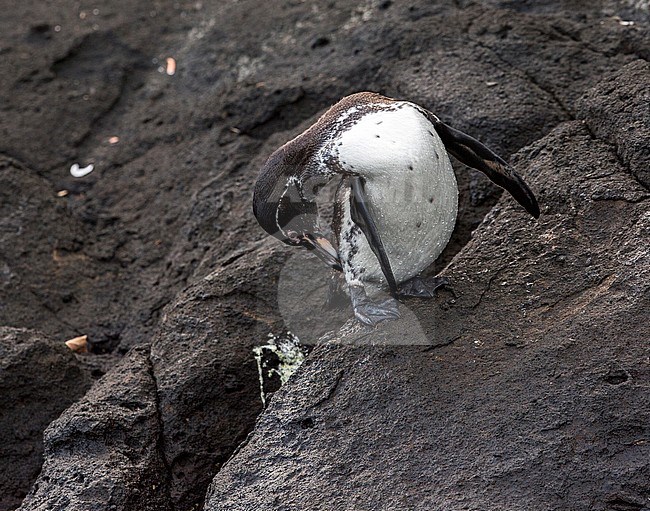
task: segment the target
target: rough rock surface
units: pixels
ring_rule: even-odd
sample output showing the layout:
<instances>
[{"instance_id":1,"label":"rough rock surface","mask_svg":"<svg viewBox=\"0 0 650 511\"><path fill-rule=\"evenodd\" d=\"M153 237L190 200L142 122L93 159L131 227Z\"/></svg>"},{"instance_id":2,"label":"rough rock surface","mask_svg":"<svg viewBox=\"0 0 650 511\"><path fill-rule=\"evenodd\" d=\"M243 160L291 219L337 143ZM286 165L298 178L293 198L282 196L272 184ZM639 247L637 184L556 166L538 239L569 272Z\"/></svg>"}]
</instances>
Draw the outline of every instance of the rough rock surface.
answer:
<instances>
[{"instance_id":1,"label":"rough rock surface","mask_svg":"<svg viewBox=\"0 0 650 511\"><path fill-rule=\"evenodd\" d=\"M538 222L532 221L508 197L498 204L446 270L459 296L437 305L409 303L432 346L393 346L415 335L414 318L373 331L367 329L328 337L287 385L276 393L249 441L215 478L206 501L206 510L281 509L285 510L394 509L569 509L582 510L646 509L650 506L650 346L650 324L644 320L650 309L650 251L645 241L650 234L650 190L634 179L629 168L617 159L615 148L593 136L584 124L574 120L557 126L550 134L519 152L514 159L538 192L543 214ZM618 90L604 96L592 90L583 104L585 109L600 109L637 88L637 79L650 80L648 64L634 62L617 75ZM627 147L643 147L633 133ZM639 96L633 108L643 108Z\"/></svg>"},{"instance_id":2,"label":"rough rock surface","mask_svg":"<svg viewBox=\"0 0 650 511\"><path fill-rule=\"evenodd\" d=\"M650 78L650 66L647 60L638 60L626 67L624 73L612 73L587 93L579 105L579 116L584 119L595 135L615 145L617 154L623 163L636 178L646 187L650 187L650 124L648 120L650 113L650 89L648 85Z\"/></svg>"},{"instance_id":3,"label":"rough rock surface","mask_svg":"<svg viewBox=\"0 0 650 511\"><path fill-rule=\"evenodd\" d=\"M264 344L270 331L281 331L282 323L278 316L272 273L283 257L276 252L263 247L241 257L217 270L188 289L163 314L159 333L154 339L151 356L157 380L164 439L163 451L169 470L170 492L176 509L190 509L202 500L206 488L214 474L250 432L262 408L257 367L252 355L254 347Z\"/></svg>"},{"instance_id":4,"label":"rough rock surface","mask_svg":"<svg viewBox=\"0 0 650 511\"><path fill-rule=\"evenodd\" d=\"M102 378L88 393L48 427L44 434L45 460L41 474L20 509L47 509L51 511L62 511L72 509L101 510L172 510L168 489L167 473L161 448L163 441L161 425L159 419L156 385L148 355L148 346L136 347L107 375Z\"/></svg>"},{"instance_id":5,"label":"rough rock surface","mask_svg":"<svg viewBox=\"0 0 650 511\"><path fill-rule=\"evenodd\" d=\"M323 278L307 294L285 292L296 281L292 254L264 236L251 216L249 196L260 165L273 149L305 128L322 110L345 94L366 89L418 101L460 129L479 137L506 157L533 143L517 157L517 166L544 199L548 214L537 224L525 220L518 209L493 211L472 240L470 235L500 196L481 174L457 166L461 195L461 213L451 246L431 271L441 270L464 245L449 271L461 295L455 304L444 294L437 303L408 303L418 321L401 342L438 343L433 332L459 330L448 349L455 357L445 375L431 370L428 357L404 346L394 355L409 366L414 383L432 374L441 383L466 374L476 358L466 345L475 331L482 333L478 311L490 305L501 320L489 336L471 338L490 346L502 341L504 324L520 325L505 311L521 312L521 295L502 283L502 265L552 242L566 251L584 249L587 237L598 247L600 236L613 235L618 216L635 193L627 181L610 190L606 177L579 181L587 201L574 207L603 207L601 225L572 216L567 199L540 177L548 175L563 188L568 185L552 172L562 146L586 172L621 174L623 166L647 186L647 102L642 102L650 44L647 2L601 0L596 2L520 1L305 2L244 0L233 2L160 1L155 4L110 0L96 6L65 0L51 4L29 0L9 10L0 23L0 97L0 171L0 325L40 329L55 341L88 333L95 369L142 345L92 389L101 440L78 403L48 429L45 469L23 509L41 509L64 505L81 511L97 505L92 496L100 487L121 509L200 509L208 483L251 430L261 409L257 372L251 349L298 319L302 340L314 342L341 319L322 312ZM575 266L534 281L537 329L555 331L554 342L569 342L556 314L570 300L586 299L583 314L592 314L591 294L581 295L578 289L600 288L592 298L617 296L616 280L599 286L620 246L618 238L602 255L608 257L589 285L565 277L601 267L599 260L575 260ZM448 386L449 414L472 411L494 426L510 400L522 398L529 373L541 375L556 366L551 347L500 384L494 379L493 400L487 401L468 377L457 387ZM283 411L273 407L252 441L216 480L209 506L227 488L243 499L248 485L230 479L236 463L248 468L253 446L262 458L262 438L283 438L266 424ZM380 372L357 384L366 389L336 413L345 424L374 403L389 414L390 396L375 396L366 385L388 388L391 379L377 383ZM308 368L275 399L274 407L318 393ZM556 403L552 394L544 402L565 414L564 398L583 403L606 420L610 401L595 404L569 383ZM351 348L324 347L310 356L314 368L351 364ZM633 433L602 427L591 432L601 442L626 445ZM454 449L447 459L452 472L465 429L438 428ZM350 462L383 431L364 436L350 430ZM610 508L640 507L625 492L613 489ZM563 360L569 373L582 367L581 352L568 350ZM70 176L69 167L93 162L96 170L80 180ZM386 349L359 348L363 360L381 361ZM506 223L497 248L485 230ZM510 346L494 350L495 363L520 351ZM643 380L629 373L627 382L605 388L628 390ZM404 408L427 418L431 409L405 401ZM544 316L539 309L547 296L562 300ZM550 457L535 473L557 474ZM77 477L97 468L96 485ZM396 445L403 445L404 429L391 428ZM643 297L640 289L630 289L630 307ZM424 503L426 490L409 489L409 495ZM166 74L168 56L176 59L175 75ZM143 408L123 410L133 395ZM516 480L504 466L503 486ZM317 419L300 424L318 433ZM476 295L476 313L465 301ZM38 417L36 433L50 420ZM558 264L573 260L558 252ZM348 444L334 435L338 448Z\"/></svg>"},{"instance_id":6,"label":"rough rock surface","mask_svg":"<svg viewBox=\"0 0 650 511\"><path fill-rule=\"evenodd\" d=\"M0 436L2 440L0 447L0 509L14 509L19 505L39 472L43 461L42 433L46 426L64 410L82 396L90 386L90 377L72 353L64 344L48 339L40 333L25 329L0 327Z\"/></svg>"}]
</instances>

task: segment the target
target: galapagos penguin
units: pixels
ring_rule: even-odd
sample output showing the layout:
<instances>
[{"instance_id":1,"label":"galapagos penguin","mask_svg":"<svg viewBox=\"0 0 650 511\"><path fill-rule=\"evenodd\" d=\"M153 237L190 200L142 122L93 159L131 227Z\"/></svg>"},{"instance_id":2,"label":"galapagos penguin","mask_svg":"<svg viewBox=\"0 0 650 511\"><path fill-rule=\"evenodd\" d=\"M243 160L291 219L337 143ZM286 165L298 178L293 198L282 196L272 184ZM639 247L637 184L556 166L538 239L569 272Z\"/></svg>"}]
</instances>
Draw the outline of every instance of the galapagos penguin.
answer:
<instances>
[{"instance_id":1,"label":"galapagos penguin","mask_svg":"<svg viewBox=\"0 0 650 511\"><path fill-rule=\"evenodd\" d=\"M455 225L458 205L458 188L448 153L467 165L483 172L496 184L504 188L535 218L539 218L539 208L534 194L512 167L477 140L447 125L426 109L411 102L392 99L375 93L361 92L344 98L330 108L308 129L276 150L264 164L254 190L253 212L264 231L289 245L306 247L332 268L343 273L356 318L367 325L399 317L395 298L402 296L432 297L438 287L449 283L445 277L422 278L418 275L434 262L448 243ZM320 232L315 198L319 190L333 178L339 178L332 229L336 247ZM365 287L370 285L387 287L393 298L378 302L369 297Z\"/></svg>"}]
</instances>

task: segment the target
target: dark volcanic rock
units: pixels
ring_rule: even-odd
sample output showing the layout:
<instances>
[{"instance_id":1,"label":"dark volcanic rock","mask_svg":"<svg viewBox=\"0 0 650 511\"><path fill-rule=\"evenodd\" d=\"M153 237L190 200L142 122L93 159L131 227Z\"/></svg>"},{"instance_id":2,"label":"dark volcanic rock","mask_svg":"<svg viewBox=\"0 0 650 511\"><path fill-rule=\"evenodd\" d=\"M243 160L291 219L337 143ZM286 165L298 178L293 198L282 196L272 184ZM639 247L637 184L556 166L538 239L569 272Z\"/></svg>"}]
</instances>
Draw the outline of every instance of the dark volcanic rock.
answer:
<instances>
[{"instance_id":1,"label":"dark volcanic rock","mask_svg":"<svg viewBox=\"0 0 650 511\"><path fill-rule=\"evenodd\" d=\"M408 302L417 319L390 324L373 332L363 329L328 337L328 343L315 349L302 369L273 398L249 441L215 478L206 500L206 510L293 509L569 509L582 510L646 509L650 498L650 408L648 351L650 296L650 252L648 248L650 191L633 178L609 143L595 137L578 121L561 124L546 137L517 153L515 162L537 191L543 214L538 222L532 221L508 198L503 198L444 272L453 280L457 301ZM621 90L636 87L641 64L633 63L615 78ZM585 109L617 99L599 96L600 85L585 97ZM394 346L416 340L419 325L432 346ZM619 112L622 105L611 105L605 112ZM602 122L613 124L604 112Z\"/></svg>"},{"instance_id":2,"label":"dark volcanic rock","mask_svg":"<svg viewBox=\"0 0 650 511\"><path fill-rule=\"evenodd\" d=\"M71 0L63 0L52 5L39 2L22 2L7 9L2 24L0 92L10 101L3 101L0 123L0 151L51 177L51 171L58 166L69 168L71 158L77 158L87 142L96 136L98 126L106 119L132 87L141 81L141 73L155 68L151 61L160 45L165 45L167 28L176 25L181 7L174 9L171 1L160 2L155 9L149 5L127 0L113 0L99 6L83 5Z\"/></svg>"},{"instance_id":3,"label":"dark volcanic rock","mask_svg":"<svg viewBox=\"0 0 650 511\"><path fill-rule=\"evenodd\" d=\"M59 414L83 395L90 385L90 379L71 351L61 342L55 342L34 331L4 327L0 327L0 436L2 440L0 447L0 510L16 509L39 473L43 459L43 431L51 421L57 418Z\"/></svg>"},{"instance_id":4,"label":"dark volcanic rock","mask_svg":"<svg viewBox=\"0 0 650 511\"><path fill-rule=\"evenodd\" d=\"M278 317L273 272L283 257L277 251L261 248L244 254L235 261L228 263L191 287L177 298L172 306L167 308L163 316L160 331L155 338L151 356L157 378L164 437L164 452L170 471L170 492L176 510L196 509L202 502L205 489L214 475L251 430L262 407L257 367L253 355L253 348L265 343L270 332L282 330L282 323Z\"/></svg>"},{"instance_id":5,"label":"dark volcanic rock","mask_svg":"<svg viewBox=\"0 0 650 511\"><path fill-rule=\"evenodd\" d=\"M618 72L613 74L589 91L581 101L579 113L593 132L600 138L615 144L618 155L634 176L646 187L650 186L650 62L637 60Z\"/></svg>"},{"instance_id":6,"label":"dark volcanic rock","mask_svg":"<svg viewBox=\"0 0 650 511\"><path fill-rule=\"evenodd\" d=\"M13 9L1 22L0 95L12 99L2 105L0 151L5 157L0 196L3 212L24 227L18 232L15 224L0 227L10 235L0 261L0 278L11 291L21 282L31 290L12 299L0 295L10 306L0 308L1 323L37 329L62 337L87 333L95 351L126 351L132 346L149 340L159 321L161 309L192 281L209 274L216 260L237 254L241 240L261 237L250 214L250 189L265 156L342 95L367 89L420 102L457 127L475 135L506 156L547 133L554 125L575 115L575 100L607 70L617 69L647 51L650 41L646 24L624 25L606 13L606 4L550 9L490 2L461 6L451 1L352 5L347 2L307 4L250 0L231 3L160 2L153 8L120 0L111 0L95 10L69 2ZM462 212L450 248L437 264L439 269L469 240L470 234L501 193L481 175L459 168ZM71 163L95 162L95 171L80 180L68 175ZM169 55L177 59L176 75L168 76L159 69ZM314 40L325 37L330 43L312 48ZM36 274L27 269L35 267L49 268ZM68 192L67 197L54 197L61 189Z\"/></svg>"},{"instance_id":7,"label":"dark volcanic rock","mask_svg":"<svg viewBox=\"0 0 650 511\"><path fill-rule=\"evenodd\" d=\"M166 468L162 451L163 441L157 401L156 384L148 357L148 346L133 349L107 376L99 381L84 397L49 426L45 433L45 461L41 474L20 509L24 511L48 509L52 511L85 510L140 510L163 511L171 509Z\"/></svg>"},{"instance_id":8,"label":"dark volcanic rock","mask_svg":"<svg viewBox=\"0 0 650 511\"><path fill-rule=\"evenodd\" d=\"M118 509L131 510L196 509L201 506L205 489L217 471L251 430L262 407L257 366L253 357L253 348L265 343L269 332L282 330L282 323L276 312L275 281L271 274L283 257L272 240L265 240L274 249L250 247L233 260L224 260L214 272L187 289L166 309L152 348L138 348L96 384L86 397L66 411L46 432L46 461L41 476L21 509L105 509L102 503L108 502Z\"/></svg>"},{"instance_id":9,"label":"dark volcanic rock","mask_svg":"<svg viewBox=\"0 0 650 511\"><path fill-rule=\"evenodd\" d=\"M568 123L518 157L517 166L546 201L546 216L539 225L526 221L519 210L493 212L473 242L471 235L501 194L484 176L457 165L461 214L449 249L430 271L442 268L467 244L449 271L461 296L455 304L446 293L435 303L409 303L418 321L400 323L402 341L449 345L444 363L463 376L478 363L477 380L428 369L438 350L421 354L411 347L394 352L401 374L356 381L347 368L339 385L357 385L362 400L341 402L324 391L319 409L337 402L331 464L322 470L345 475L347 462L378 439L372 420L355 432L356 416L375 410L377 417L406 418L428 430L431 407L425 406L440 383L442 408L454 418L468 412L488 433L483 441L452 422L451 429L485 447L496 426L520 431L522 407L504 410L507 389L527 391L528 376L541 387L550 366L569 374L582 364L570 349L586 351L581 331L562 330L561 310L576 309L565 318L591 313L573 302L619 297L618 280L607 281L615 252L619 262L641 256L633 248L623 254L613 226L640 195L623 182L615 154L642 183L646 166L647 107L641 102L650 38L643 3L528 1L303 2L244 0L233 2L160 1L156 4L109 0L95 8L67 0L51 3L26 0L0 20L0 97L9 99L0 105L0 324L40 329L56 340L87 333L93 350L115 359L144 342L152 348L138 350L53 426L43 474L26 505L84 511L103 502L99 491L111 493L117 508L190 510L201 506L208 482L251 430L262 407L252 349L299 317L306 343L339 326L322 308L326 279L294 266L300 263L261 231L250 213L251 190L261 164L274 149L309 125L324 109L344 95L366 89L420 102L455 126L483 140L506 158L578 116L585 124ZM421 447L441 468L430 481L458 480L478 463L453 443L437 452L425 442L442 444L429 433ZM311 371L326 370L331 349L333 366L353 367L357 354L371 366L391 369L389 349L318 348ZM625 352L605 352L601 380L608 393L633 388L640 379ZM476 382L493 377L486 364L507 368L520 343L531 355L507 383L493 381L491 401L480 395ZM531 320L508 270L531 259L530 253L555 267L519 276L534 313ZM592 431L572 422L575 456L582 460L585 434L626 446L625 428ZM585 375L584 418L606 413L609 405L626 417L620 403L595 402ZM567 170L580 162L581 196L566 200ZM611 508L635 505L634 489L611 489ZM420 438L396 427L390 431L396 446L385 455L405 456L404 438ZM570 391L525 408L547 405L566 415ZM500 484L514 488L525 479L504 461ZM321 418L301 416L296 435L321 431ZM92 162L96 170L82 179L70 177L70 164ZM264 421L256 438L237 460L248 468L249 453L270 430ZM610 247L596 258L570 256L590 244ZM309 400L318 385L304 376L294 383ZM214 491L239 490L226 485L234 464L230 464ZM568 343L563 367L552 359L560 342ZM290 292L295 281L314 282L304 295ZM533 474L557 474L549 457ZM397 388L394 402L372 392ZM173 77L164 70L168 56L178 64ZM433 489L409 492L422 503ZM295 457L295 438L292 432L284 447ZM631 306L645 289L629 289ZM534 323L539 332L515 338ZM560 166L560 149L574 156ZM598 223L593 208L607 221L608 230ZM442 439L446 429L434 420L434 429ZM475 358L496 342L487 359ZM641 219L618 230L641 228ZM607 74L607 81L578 99ZM349 492L340 507L354 506ZM286 412L287 396L275 404ZM588 208L582 217L570 208ZM501 233L489 230L508 222ZM557 494L572 495L569 485Z\"/></svg>"},{"instance_id":10,"label":"dark volcanic rock","mask_svg":"<svg viewBox=\"0 0 650 511\"><path fill-rule=\"evenodd\" d=\"M30 326L62 341L78 335L88 334L91 343L101 339L102 335L96 325L98 314L114 318L112 329L116 329L119 320L113 281L116 264L103 264L89 257L83 248L88 244L89 233L81 221L70 214L63 198L57 198L46 180L14 160L0 157L0 241L2 248L0 255L0 324L15 326Z\"/></svg>"}]
</instances>

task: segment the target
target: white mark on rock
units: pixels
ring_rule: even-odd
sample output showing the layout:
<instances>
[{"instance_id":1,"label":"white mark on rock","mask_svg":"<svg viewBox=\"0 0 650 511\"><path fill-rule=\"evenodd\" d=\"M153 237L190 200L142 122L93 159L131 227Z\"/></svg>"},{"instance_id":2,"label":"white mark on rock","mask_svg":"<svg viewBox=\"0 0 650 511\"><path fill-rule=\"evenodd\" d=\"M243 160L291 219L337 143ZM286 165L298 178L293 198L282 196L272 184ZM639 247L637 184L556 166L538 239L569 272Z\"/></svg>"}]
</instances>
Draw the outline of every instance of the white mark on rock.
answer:
<instances>
[{"instance_id":1,"label":"white mark on rock","mask_svg":"<svg viewBox=\"0 0 650 511\"><path fill-rule=\"evenodd\" d=\"M70 169L70 174L74 177L78 178L86 176L94 170L94 165L90 164L85 167L81 168L78 163L74 163Z\"/></svg>"},{"instance_id":2,"label":"white mark on rock","mask_svg":"<svg viewBox=\"0 0 650 511\"><path fill-rule=\"evenodd\" d=\"M266 406L266 395L264 391L264 380L275 375L279 377L281 385L284 385L292 374L298 369L303 362L305 358L304 354L301 349L299 338L290 332L286 332L286 334L278 336L271 333L269 335L269 340L267 344L253 348L254 357L257 364L260 387L260 395L263 406ZM274 354L278 360L277 367L268 367L267 362L264 358L265 352Z\"/></svg>"}]
</instances>

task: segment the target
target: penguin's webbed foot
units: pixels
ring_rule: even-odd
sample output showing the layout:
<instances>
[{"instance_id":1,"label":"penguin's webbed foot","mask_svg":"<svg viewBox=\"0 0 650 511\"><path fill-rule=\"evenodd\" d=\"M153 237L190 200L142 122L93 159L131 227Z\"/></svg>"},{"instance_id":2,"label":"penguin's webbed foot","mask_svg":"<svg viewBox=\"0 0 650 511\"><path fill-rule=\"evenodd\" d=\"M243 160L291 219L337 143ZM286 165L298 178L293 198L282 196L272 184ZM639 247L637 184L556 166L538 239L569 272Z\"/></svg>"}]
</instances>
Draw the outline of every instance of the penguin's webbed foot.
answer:
<instances>
[{"instance_id":1,"label":"penguin's webbed foot","mask_svg":"<svg viewBox=\"0 0 650 511\"><path fill-rule=\"evenodd\" d=\"M388 321L400 318L397 299L389 298L382 301L376 302L370 299L367 295L363 287L358 285L350 285L349 288L354 314L357 320L366 325L370 326L374 326L383 321Z\"/></svg>"},{"instance_id":2,"label":"penguin's webbed foot","mask_svg":"<svg viewBox=\"0 0 650 511\"><path fill-rule=\"evenodd\" d=\"M433 298L441 287L447 287L451 289L451 285L450 280L446 277L439 276L425 277L416 276L401 284L397 294L402 297Z\"/></svg>"}]
</instances>

